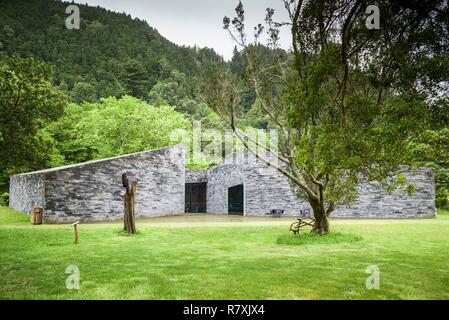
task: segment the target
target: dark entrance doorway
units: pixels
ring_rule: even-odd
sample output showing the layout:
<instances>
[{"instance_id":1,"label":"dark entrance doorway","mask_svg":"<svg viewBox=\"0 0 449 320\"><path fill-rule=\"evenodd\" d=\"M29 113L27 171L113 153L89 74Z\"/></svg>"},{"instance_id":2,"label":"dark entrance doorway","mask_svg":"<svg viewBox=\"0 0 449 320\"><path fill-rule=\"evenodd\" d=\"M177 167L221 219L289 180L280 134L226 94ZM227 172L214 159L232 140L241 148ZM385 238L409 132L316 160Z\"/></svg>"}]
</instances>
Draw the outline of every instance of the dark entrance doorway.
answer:
<instances>
[{"instance_id":1,"label":"dark entrance doorway","mask_svg":"<svg viewBox=\"0 0 449 320\"><path fill-rule=\"evenodd\" d=\"M186 183L185 186L185 213L205 213L207 209L206 207L207 195L206 197L207 191L207 183Z\"/></svg>"},{"instance_id":2,"label":"dark entrance doorway","mask_svg":"<svg viewBox=\"0 0 449 320\"><path fill-rule=\"evenodd\" d=\"M244 188L243 183L239 185L228 188L228 213L232 215L243 215L244 197Z\"/></svg>"}]
</instances>

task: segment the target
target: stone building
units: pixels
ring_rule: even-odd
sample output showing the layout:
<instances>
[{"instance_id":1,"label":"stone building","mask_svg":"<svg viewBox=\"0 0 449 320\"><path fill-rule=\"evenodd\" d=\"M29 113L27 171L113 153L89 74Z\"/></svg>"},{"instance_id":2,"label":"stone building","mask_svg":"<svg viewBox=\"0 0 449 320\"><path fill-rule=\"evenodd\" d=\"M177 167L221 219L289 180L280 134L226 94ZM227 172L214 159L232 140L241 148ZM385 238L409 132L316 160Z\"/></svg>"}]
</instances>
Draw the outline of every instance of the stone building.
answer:
<instances>
[{"instance_id":1,"label":"stone building","mask_svg":"<svg viewBox=\"0 0 449 320\"><path fill-rule=\"evenodd\" d=\"M148 151L74 165L11 176L10 181L10 207L28 214L33 207L43 208L45 223L59 223L77 220L85 221L117 219L123 217L123 197L126 191L122 186L122 174L127 173L129 180L138 180L138 194L136 198L136 212L142 215L179 214L184 211L185 152L184 148L177 146Z\"/></svg>"},{"instance_id":2,"label":"stone building","mask_svg":"<svg viewBox=\"0 0 449 320\"><path fill-rule=\"evenodd\" d=\"M301 211L305 214L311 214L311 208L304 200L298 199L293 192L287 179L275 169L268 166L247 152L243 152L230 157L211 169L202 171L185 169L185 148L180 145L84 163L12 176L10 180L10 207L29 214L34 207L44 208L44 219L46 223L62 223L76 220L87 221L120 219L123 215L123 196L125 192L121 182L122 173L126 173L131 180L137 180L136 215L141 216L177 215L186 212L205 212L219 214L264 215L272 209L283 209L285 215L298 216ZM402 193L386 193L379 185L372 183L359 185L357 201L350 206L338 207L332 216L341 217L387 217L392 218L433 217L435 213L434 197L435 193L433 170L420 167L406 176L415 185L418 191L410 197Z\"/></svg>"},{"instance_id":3,"label":"stone building","mask_svg":"<svg viewBox=\"0 0 449 320\"><path fill-rule=\"evenodd\" d=\"M301 211L305 214L312 215L312 209L306 201L297 197L294 193L287 178L274 168L267 165L248 152L242 152L228 159L207 171L207 211L211 213L227 213L233 211L233 202L240 202L244 215L263 215L273 209L283 209L285 215L297 216ZM338 206L332 214L333 217L408 218L433 217L436 211L435 204L435 184L433 170L429 168L418 168L404 175L408 180L415 185L416 191L411 197L400 191L389 193L377 183L372 182L359 184L358 189L358 196L355 202L348 206ZM233 198L233 190L239 185L243 196Z\"/></svg>"}]
</instances>

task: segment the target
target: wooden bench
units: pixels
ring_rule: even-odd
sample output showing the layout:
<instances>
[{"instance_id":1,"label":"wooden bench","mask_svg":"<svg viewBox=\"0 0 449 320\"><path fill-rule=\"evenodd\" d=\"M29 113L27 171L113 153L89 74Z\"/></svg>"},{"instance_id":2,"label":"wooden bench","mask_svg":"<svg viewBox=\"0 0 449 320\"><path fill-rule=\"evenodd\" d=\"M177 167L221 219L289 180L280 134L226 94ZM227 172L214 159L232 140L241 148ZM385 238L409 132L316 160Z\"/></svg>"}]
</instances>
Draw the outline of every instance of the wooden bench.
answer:
<instances>
[{"instance_id":1,"label":"wooden bench","mask_svg":"<svg viewBox=\"0 0 449 320\"><path fill-rule=\"evenodd\" d=\"M300 229L306 227L306 226L310 226L313 228L315 223L315 219L299 218L297 218L297 221L291 224L289 231L292 231L295 235L299 233Z\"/></svg>"}]
</instances>

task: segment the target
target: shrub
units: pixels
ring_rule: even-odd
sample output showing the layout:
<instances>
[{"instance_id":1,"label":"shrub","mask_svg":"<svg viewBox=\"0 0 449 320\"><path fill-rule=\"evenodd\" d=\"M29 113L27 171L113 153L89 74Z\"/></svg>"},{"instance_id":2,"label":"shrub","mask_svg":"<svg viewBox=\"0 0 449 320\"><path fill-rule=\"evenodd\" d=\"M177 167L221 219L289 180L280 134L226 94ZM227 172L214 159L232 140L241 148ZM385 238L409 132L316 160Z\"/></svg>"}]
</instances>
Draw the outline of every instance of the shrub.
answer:
<instances>
[{"instance_id":1,"label":"shrub","mask_svg":"<svg viewBox=\"0 0 449 320\"><path fill-rule=\"evenodd\" d=\"M7 204L5 205L9 205L9 193L7 192L5 192L0 195L0 199L5 203Z\"/></svg>"},{"instance_id":2,"label":"shrub","mask_svg":"<svg viewBox=\"0 0 449 320\"><path fill-rule=\"evenodd\" d=\"M448 203L449 203L448 199L448 195L446 194L437 194L436 199L436 207L439 208L444 208L448 207Z\"/></svg>"},{"instance_id":3,"label":"shrub","mask_svg":"<svg viewBox=\"0 0 449 320\"><path fill-rule=\"evenodd\" d=\"M346 242L353 242L363 240L362 236L354 234L348 233L332 232L326 235L320 235L316 233L309 233L303 232L295 235L291 233L289 234L283 234L278 237L277 242L278 244L297 245L323 244L332 244Z\"/></svg>"}]
</instances>

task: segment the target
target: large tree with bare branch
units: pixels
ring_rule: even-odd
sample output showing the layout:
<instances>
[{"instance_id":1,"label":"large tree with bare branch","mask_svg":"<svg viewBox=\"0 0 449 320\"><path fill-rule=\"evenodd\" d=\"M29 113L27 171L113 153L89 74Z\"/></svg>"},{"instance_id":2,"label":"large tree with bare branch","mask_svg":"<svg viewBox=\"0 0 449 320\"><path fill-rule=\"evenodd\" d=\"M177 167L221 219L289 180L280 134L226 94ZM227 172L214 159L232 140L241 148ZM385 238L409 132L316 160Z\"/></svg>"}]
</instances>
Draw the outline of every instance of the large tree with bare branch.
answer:
<instances>
[{"instance_id":1,"label":"large tree with bare branch","mask_svg":"<svg viewBox=\"0 0 449 320\"><path fill-rule=\"evenodd\" d=\"M366 13L369 3L361 0L316 0L312 1L283 0L290 21L275 22L274 10L268 8L264 23L254 27L254 40L249 41L245 21L245 12L241 1L237 5L235 18L224 17L224 27L240 47L245 63L245 80L237 79L223 64L205 74L203 97L229 125L247 148L268 148L247 136L239 126L239 118L236 111L240 100L239 81L249 81L256 94L256 105L270 120L270 126L278 128L280 133L279 146L269 151L278 161L274 162L260 153L256 154L259 159L276 168L289 179L295 191L311 205L316 222L313 231L322 234L330 232L328 218L337 205L354 201L357 187L361 180L377 181L389 189L400 188L411 194L415 188L400 174L414 165L409 140L424 129L429 108L448 80L448 1L429 0L408 2L396 1L377 1L380 15L380 29L370 28L371 20L377 18ZM285 51L278 48L280 28L289 28L291 36L291 51ZM261 40L267 34L267 44L262 45Z\"/></svg>"}]
</instances>

